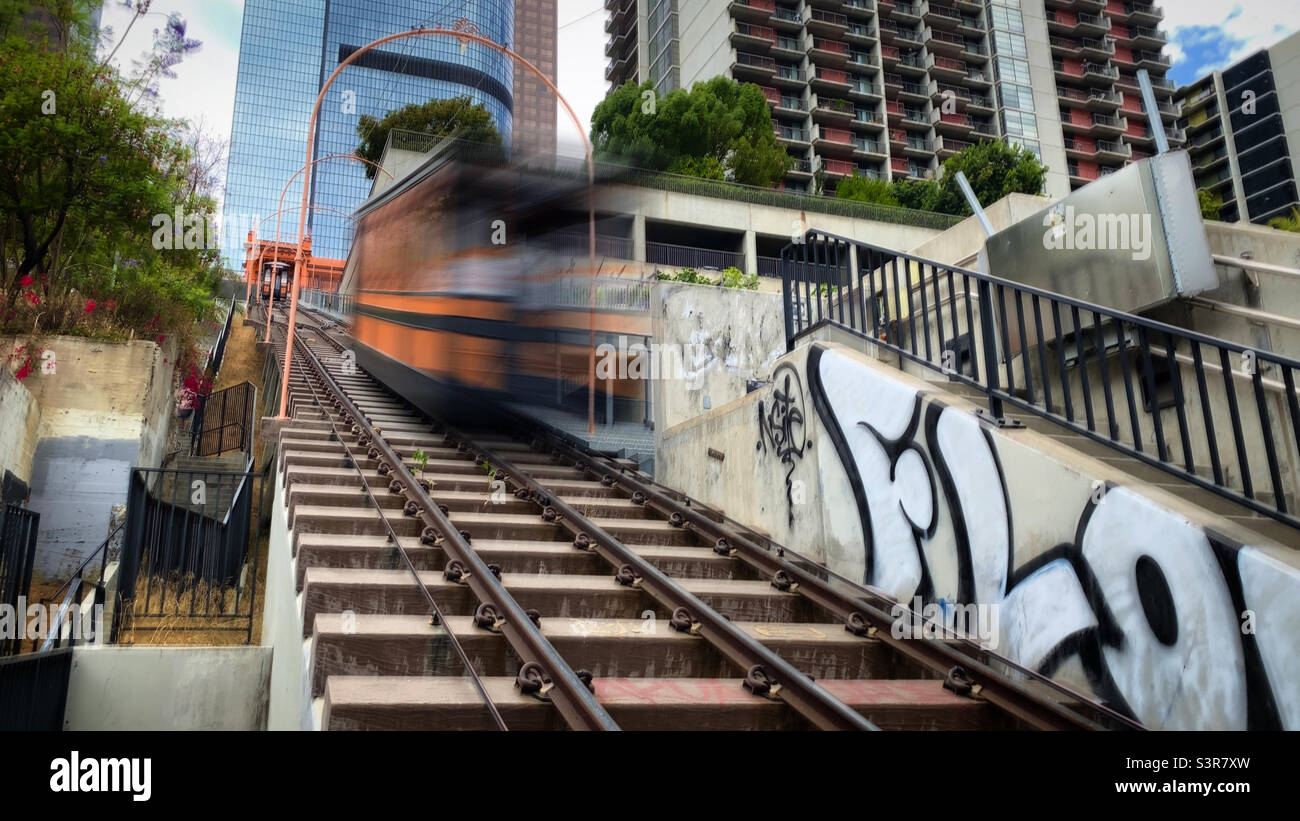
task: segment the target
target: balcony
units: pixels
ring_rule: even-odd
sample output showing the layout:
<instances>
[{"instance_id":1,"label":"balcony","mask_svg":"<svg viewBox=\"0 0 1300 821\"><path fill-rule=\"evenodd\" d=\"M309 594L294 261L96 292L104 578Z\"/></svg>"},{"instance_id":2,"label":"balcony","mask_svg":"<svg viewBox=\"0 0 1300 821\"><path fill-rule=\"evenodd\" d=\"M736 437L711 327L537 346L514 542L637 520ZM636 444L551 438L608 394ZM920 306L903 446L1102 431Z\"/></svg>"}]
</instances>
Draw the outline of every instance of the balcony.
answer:
<instances>
[{"instance_id":1,"label":"balcony","mask_svg":"<svg viewBox=\"0 0 1300 821\"><path fill-rule=\"evenodd\" d=\"M905 155L911 157L929 158L935 154L935 146L932 141L922 136L909 136L903 148Z\"/></svg>"},{"instance_id":2,"label":"balcony","mask_svg":"<svg viewBox=\"0 0 1300 821\"><path fill-rule=\"evenodd\" d=\"M1124 134L1128 126L1127 118L1098 113L1093 113L1091 119L1091 123L1088 130L1093 137L1113 137L1118 138Z\"/></svg>"},{"instance_id":3,"label":"balcony","mask_svg":"<svg viewBox=\"0 0 1300 821\"><path fill-rule=\"evenodd\" d=\"M852 175L856 170L856 165L851 161L839 159L831 159L822 157L821 162L821 169L827 176L836 177L844 177Z\"/></svg>"},{"instance_id":4,"label":"balcony","mask_svg":"<svg viewBox=\"0 0 1300 821\"><path fill-rule=\"evenodd\" d=\"M777 140L789 145L806 148L810 144L808 131L804 128L796 126L775 125L774 130Z\"/></svg>"},{"instance_id":5,"label":"balcony","mask_svg":"<svg viewBox=\"0 0 1300 821\"><path fill-rule=\"evenodd\" d=\"M841 11L845 3L844 0L806 0L806 4L811 8L816 8L836 12Z\"/></svg>"},{"instance_id":6,"label":"balcony","mask_svg":"<svg viewBox=\"0 0 1300 821\"><path fill-rule=\"evenodd\" d=\"M824 98L819 96L815 100L812 109L813 119L818 122L827 122L845 124L852 120L855 110L853 104L844 99Z\"/></svg>"},{"instance_id":7,"label":"balcony","mask_svg":"<svg viewBox=\"0 0 1300 821\"><path fill-rule=\"evenodd\" d=\"M1100 85L1110 85L1119 79L1119 71L1115 67L1093 62L1085 62L1081 64L1068 64L1060 59L1054 59L1053 64L1056 78L1060 81Z\"/></svg>"},{"instance_id":8,"label":"balcony","mask_svg":"<svg viewBox=\"0 0 1300 821\"><path fill-rule=\"evenodd\" d=\"M777 6L767 23L774 28L787 32L800 32L803 27L803 19L799 12L782 6Z\"/></svg>"},{"instance_id":9,"label":"balcony","mask_svg":"<svg viewBox=\"0 0 1300 821\"><path fill-rule=\"evenodd\" d=\"M1078 40L1078 49L1081 56L1086 59L1103 62L1111 58L1115 53L1115 40L1109 37L1098 39L1085 37Z\"/></svg>"},{"instance_id":10,"label":"balcony","mask_svg":"<svg viewBox=\"0 0 1300 821\"><path fill-rule=\"evenodd\" d=\"M782 34L778 34L770 50L773 57L789 60L799 60L803 58L805 50L797 36L789 36Z\"/></svg>"},{"instance_id":11,"label":"balcony","mask_svg":"<svg viewBox=\"0 0 1300 821\"><path fill-rule=\"evenodd\" d=\"M1126 31L1128 39L1133 47L1160 51L1167 43L1165 35L1158 28L1129 25Z\"/></svg>"},{"instance_id":12,"label":"balcony","mask_svg":"<svg viewBox=\"0 0 1300 821\"><path fill-rule=\"evenodd\" d=\"M858 78L857 82L853 82L847 92L847 96L852 99L860 101L874 102L878 102L883 95L883 91L880 86L872 82Z\"/></svg>"},{"instance_id":13,"label":"balcony","mask_svg":"<svg viewBox=\"0 0 1300 821\"><path fill-rule=\"evenodd\" d=\"M840 38L849 30L849 21L846 15L815 9L810 9L805 20L806 27L811 34L817 34L835 38Z\"/></svg>"},{"instance_id":14,"label":"balcony","mask_svg":"<svg viewBox=\"0 0 1300 821\"><path fill-rule=\"evenodd\" d=\"M875 109L856 108L854 113L854 117L850 124L854 129L863 129L878 132L884 129L884 121Z\"/></svg>"},{"instance_id":15,"label":"balcony","mask_svg":"<svg viewBox=\"0 0 1300 821\"><path fill-rule=\"evenodd\" d=\"M809 108L809 104L799 96L781 93L779 89L771 89L778 92L775 102L770 95L767 100L773 104L775 113L791 116L806 114ZM769 90L765 88L765 94Z\"/></svg>"},{"instance_id":16,"label":"balcony","mask_svg":"<svg viewBox=\"0 0 1300 821\"><path fill-rule=\"evenodd\" d=\"M984 69L972 66L968 66L963 81L966 85L983 89L988 89L992 87L992 82L986 74Z\"/></svg>"},{"instance_id":17,"label":"balcony","mask_svg":"<svg viewBox=\"0 0 1300 821\"><path fill-rule=\"evenodd\" d=\"M1074 160L1085 159L1091 159L1095 152L1096 148L1096 144L1094 140L1085 137L1067 136L1064 139L1064 147L1066 152L1067 158Z\"/></svg>"},{"instance_id":18,"label":"balcony","mask_svg":"<svg viewBox=\"0 0 1300 821\"><path fill-rule=\"evenodd\" d=\"M1140 69L1146 69L1149 71L1165 71L1169 69L1170 65L1170 60L1162 55L1158 52L1148 51L1135 51L1133 54L1133 63Z\"/></svg>"},{"instance_id":19,"label":"balcony","mask_svg":"<svg viewBox=\"0 0 1300 821\"><path fill-rule=\"evenodd\" d=\"M969 136L975 125L975 119L966 113L945 113L940 110L934 110L931 115L931 120L936 132L948 135Z\"/></svg>"},{"instance_id":20,"label":"balcony","mask_svg":"<svg viewBox=\"0 0 1300 821\"><path fill-rule=\"evenodd\" d=\"M969 109L974 112L975 111L991 113L995 111L995 105L991 96L975 93L971 93L968 105Z\"/></svg>"},{"instance_id":21,"label":"balcony","mask_svg":"<svg viewBox=\"0 0 1300 821\"><path fill-rule=\"evenodd\" d=\"M880 66L873 62L870 52L851 50L849 50L848 59L845 66L853 70L869 73L874 73Z\"/></svg>"},{"instance_id":22,"label":"balcony","mask_svg":"<svg viewBox=\"0 0 1300 821\"><path fill-rule=\"evenodd\" d=\"M967 37L979 38L988 33L985 27L979 16L969 15L963 15L956 28L957 33Z\"/></svg>"},{"instance_id":23,"label":"balcony","mask_svg":"<svg viewBox=\"0 0 1300 821\"><path fill-rule=\"evenodd\" d=\"M951 31L957 29L961 24L964 15L954 7L934 2L926 2L923 9L922 19L928 25L933 27Z\"/></svg>"},{"instance_id":24,"label":"balcony","mask_svg":"<svg viewBox=\"0 0 1300 821\"><path fill-rule=\"evenodd\" d=\"M1228 156L1227 147L1220 147L1211 153L1195 155L1191 159L1194 173L1198 175L1208 173L1220 167L1226 167Z\"/></svg>"},{"instance_id":25,"label":"balcony","mask_svg":"<svg viewBox=\"0 0 1300 821\"><path fill-rule=\"evenodd\" d=\"M1079 106L1091 111L1107 111L1112 112L1118 109L1123 102L1119 94L1103 89L1080 89L1063 86L1058 88L1058 97L1067 105Z\"/></svg>"},{"instance_id":26,"label":"balcony","mask_svg":"<svg viewBox=\"0 0 1300 821\"><path fill-rule=\"evenodd\" d=\"M636 16L637 0L606 0L605 8L610 14L606 20L605 27L605 32L614 32L621 31L633 21Z\"/></svg>"},{"instance_id":27,"label":"balcony","mask_svg":"<svg viewBox=\"0 0 1300 821\"><path fill-rule=\"evenodd\" d=\"M784 65L778 65L771 79L772 84L787 88L799 88L806 85L808 78L806 72L794 66Z\"/></svg>"},{"instance_id":28,"label":"balcony","mask_svg":"<svg viewBox=\"0 0 1300 821\"><path fill-rule=\"evenodd\" d=\"M1111 162L1128 162L1132 157L1132 146L1115 140L1098 139L1095 143L1096 158L1100 161Z\"/></svg>"},{"instance_id":29,"label":"balcony","mask_svg":"<svg viewBox=\"0 0 1300 821\"><path fill-rule=\"evenodd\" d=\"M973 147L974 143L947 136L940 135L935 138L934 146L939 157L942 161L968 148Z\"/></svg>"},{"instance_id":30,"label":"balcony","mask_svg":"<svg viewBox=\"0 0 1300 821\"><path fill-rule=\"evenodd\" d=\"M796 158L796 162L787 173L789 176L807 177L812 175L812 165L810 161L806 159Z\"/></svg>"},{"instance_id":31,"label":"balcony","mask_svg":"<svg viewBox=\"0 0 1300 821\"><path fill-rule=\"evenodd\" d=\"M1125 17L1130 25L1156 26L1163 20L1164 14L1161 9L1150 3L1134 3L1125 3L1123 15L1112 11L1112 16L1118 18Z\"/></svg>"},{"instance_id":32,"label":"balcony","mask_svg":"<svg viewBox=\"0 0 1300 821\"><path fill-rule=\"evenodd\" d=\"M886 155L884 148L881 143L874 139L859 137L854 137L853 142L855 155L873 159L884 159Z\"/></svg>"},{"instance_id":33,"label":"balcony","mask_svg":"<svg viewBox=\"0 0 1300 821\"><path fill-rule=\"evenodd\" d=\"M808 79L813 87L819 91L830 91L833 96L840 96L847 92L851 85L850 78L846 72L818 66L813 76Z\"/></svg>"},{"instance_id":34,"label":"balcony","mask_svg":"<svg viewBox=\"0 0 1300 821\"><path fill-rule=\"evenodd\" d=\"M870 46L874 45L877 39L877 32L875 28L867 24L851 23L844 35L845 40L852 44L863 46Z\"/></svg>"},{"instance_id":35,"label":"balcony","mask_svg":"<svg viewBox=\"0 0 1300 821\"><path fill-rule=\"evenodd\" d=\"M849 50L845 43L821 38L810 38L808 45L808 55L809 59L819 65L832 65L841 66L847 61Z\"/></svg>"},{"instance_id":36,"label":"balcony","mask_svg":"<svg viewBox=\"0 0 1300 821\"><path fill-rule=\"evenodd\" d=\"M848 156L854 152L853 135L849 130L827 127L818 125L813 128L813 145L816 151L823 155L831 155Z\"/></svg>"},{"instance_id":37,"label":"balcony","mask_svg":"<svg viewBox=\"0 0 1300 821\"><path fill-rule=\"evenodd\" d=\"M915 2L894 2L884 7L889 10L893 18L903 23L915 24L921 20L921 11L920 4Z\"/></svg>"},{"instance_id":38,"label":"balcony","mask_svg":"<svg viewBox=\"0 0 1300 821\"><path fill-rule=\"evenodd\" d=\"M764 51L770 49L776 41L776 31L770 27L738 22L730 36L732 45L738 49L743 49L757 51Z\"/></svg>"},{"instance_id":39,"label":"balcony","mask_svg":"<svg viewBox=\"0 0 1300 821\"><path fill-rule=\"evenodd\" d=\"M960 54L965 47L966 38L945 31L928 28L923 31L923 40L928 50L933 54L942 54L948 56L954 56Z\"/></svg>"},{"instance_id":40,"label":"balcony","mask_svg":"<svg viewBox=\"0 0 1300 821\"><path fill-rule=\"evenodd\" d=\"M924 60L920 51L913 51L911 52L904 52L901 56L896 67L901 72L905 72L912 75L924 75L929 69L926 58Z\"/></svg>"},{"instance_id":41,"label":"balcony","mask_svg":"<svg viewBox=\"0 0 1300 821\"><path fill-rule=\"evenodd\" d=\"M897 64L901 58L901 53L898 47L891 45L881 45L881 52L882 64L884 68L889 68Z\"/></svg>"},{"instance_id":42,"label":"balcony","mask_svg":"<svg viewBox=\"0 0 1300 821\"><path fill-rule=\"evenodd\" d=\"M731 0L728 8L732 18L740 21L766 23L776 9L775 0Z\"/></svg>"},{"instance_id":43,"label":"balcony","mask_svg":"<svg viewBox=\"0 0 1300 821\"><path fill-rule=\"evenodd\" d=\"M868 17L874 15L876 8L874 0L843 0L843 12L851 16Z\"/></svg>"},{"instance_id":44,"label":"balcony","mask_svg":"<svg viewBox=\"0 0 1300 821\"><path fill-rule=\"evenodd\" d=\"M960 56L968 62L974 62L982 64L988 63L990 58L988 47L969 38L965 38L965 42Z\"/></svg>"},{"instance_id":45,"label":"balcony","mask_svg":"<svg viewBox=\"0 0 1300 821\"><path fill-rule=\"evenodd\" d=\"M956 81L965 79L969 66L963 61L931 53L928 57L926 67L933 78L941 80Z\"/></svg>"},{"instance_id":46,"label":"balcony","mask_svg":"<svg viewBox=\"0 0 1300 821\"><path fill-rule=\"evenodd\" d=\"M776 72L776 61L771 57L741 52L737 52L731 68L733 78L741 81L757 79L763 81L771 80Z\"/></svg>"},{"instance_id":47,"label":"balcony","mask_svg":"<svg viewBox=\"0 0 1300 821\"><path fill-rule=\"evenodd\" d=\"M898 94L899 99L903 99L909 102L918 103L924 103L930 100L929 88L928 84L905 79L903 82Z\"/></svg>"},{"instance_id":48,"label":"balcony","mask_svg":"<svg viewBox=\"0 0 1300 821\"><path fill-rule=\"evenodd\" d=\"M1086 36L1100 38L1110 33L1112 29L1112 22L1109 17L1081 12L1056 11L1048 9L1046 15L1049 32L1068 35L1076 37Z\"/></svg>"}]
</instances>

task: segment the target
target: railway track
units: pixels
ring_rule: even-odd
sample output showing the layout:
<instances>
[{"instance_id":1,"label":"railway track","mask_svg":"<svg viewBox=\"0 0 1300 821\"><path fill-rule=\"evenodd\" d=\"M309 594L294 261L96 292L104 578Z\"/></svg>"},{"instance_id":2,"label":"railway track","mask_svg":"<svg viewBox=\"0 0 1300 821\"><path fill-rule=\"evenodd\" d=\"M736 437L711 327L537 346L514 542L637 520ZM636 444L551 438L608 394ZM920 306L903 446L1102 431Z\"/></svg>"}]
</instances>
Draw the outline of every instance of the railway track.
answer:
<instances>
[{"instance_id":1,"label":"railway track","mask_svg":"<svg viewBox=\"0 0 1300 821\"><path fill-rule=\"evenodd\" d=\"M1135 725L1057 685L1031 679L965 639L894 638L889 600L851 586L649 480L628 462L588 452L563 437L522 420L513 430L459 430L428 418L366 373L344 368L342 327L299 308L287 421L279 432L278 452L303 617L311 695L321 729L1100 729ZM286 356L283 331L276 328L276 356Z\"/></svg>"}]
</instances>

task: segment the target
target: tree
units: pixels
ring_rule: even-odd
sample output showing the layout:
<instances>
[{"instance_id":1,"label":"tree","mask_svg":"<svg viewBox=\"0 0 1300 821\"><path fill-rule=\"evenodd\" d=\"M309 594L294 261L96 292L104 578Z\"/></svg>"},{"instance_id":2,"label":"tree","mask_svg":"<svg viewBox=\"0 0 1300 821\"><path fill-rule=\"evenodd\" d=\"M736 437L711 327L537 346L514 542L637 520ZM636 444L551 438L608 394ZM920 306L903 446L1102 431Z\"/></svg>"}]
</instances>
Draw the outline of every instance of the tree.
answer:
<instances>
[{"instance_id":1,"label":"tree","mask_svg":"<svg viewBox=\"0 0 1300 821\"><path fill-rule=\"evenodd\" d=\"M361 116L356 130L361 142L355 155L374 164L380 161L390 133L394 129L406 130L443 137L452 137L499 148L502 144L502 138L488 109L481 103L473 103L469 97L464 96L409 105L390 112L381 120L369 115ZM366 177L373 179L376 172L375 165L366 164Z\"/></svg>"},{"instance_id":2,"label":"tree","mask_svg":"<svg viewBox=\"0 0 1300 821\"><path fill-rule=\"evenodd\" d=\"M917 210L930 211L935 211L939 210L936 205L940 193L939 184L931 179L901 179L893 181L891 186L892 192L901 207Z\"/></svg>"},{"instance_id":3,"label":"tree","mask_svg":"<svg viewBox=\"0 0 1300 821\"><path fill-rule=\"evenodd\" d=\"M194 168L197 154L180 139L185 124L160 118L145 104L153 77L166 76L179 58L198 45L184 36L184 22L172 17L166 29L155 32L154 46L129 77L96 56L88 24L92 0L65 0L41 4L40 14L32 14L33 3L0 0L0 233L0 327L48 332L130 329L158 334L185 329L212 311L212 295L221 275L217 250L205 231L215 206L210 186ZM170 220L178 208L199 241L161 247L153 242L155 219L163 214Z\"/></svg>"},{"instance_id":4,"label":"tree","mask_svg":"<svg viewBox=\"0 0 1300 821\"><path fill-rule=\"evenodd\" d=\"M1223 204L1222 197L1216 192L1202 188L1197 191L1199 209L1204 220L1220 220L1220 210Z\"/></svg>"},{"instance_id":5,"label":"tree","mask_svg":"<svg viewBox=\"0 0 1300 821\"><path fill-rule=\"evenodd\" d=\"M893 187L888 181L861 176L856 173L842 180L836 185L835 194L837 198L890 206L899 206L900 202L894 192Z\"/></svg>"},{"instance_id":6,"label":"tree","mask_svg":"<svg viewBox=\"0 0 1300 821\"><path fill-rule=\"evenodd\" d=\"M956 173L963 171L981 206L987 206L1013 193L1041 195L1045 181L1047 169L1031 151L996 140L975 143L944 162L943 171L931 209L943 213L968 217L972 212L956 181Z\"/></svg>"},{"instance_id":7,"label":"tree","mask_svg":"<svg viewBox=\"0 0 1300 821\"><path fill-rule=\"evenodd\" d=\"M634 167L730 181L759 186L772 186L779 183L794 162L777 143L766 98L759 87L720 76L694 85L690 90L677 89L659 98L650 82L640 85L628 83L614 91L595 107L592 117L591 140L597 157Z\"/></svg>"}]
</instances>

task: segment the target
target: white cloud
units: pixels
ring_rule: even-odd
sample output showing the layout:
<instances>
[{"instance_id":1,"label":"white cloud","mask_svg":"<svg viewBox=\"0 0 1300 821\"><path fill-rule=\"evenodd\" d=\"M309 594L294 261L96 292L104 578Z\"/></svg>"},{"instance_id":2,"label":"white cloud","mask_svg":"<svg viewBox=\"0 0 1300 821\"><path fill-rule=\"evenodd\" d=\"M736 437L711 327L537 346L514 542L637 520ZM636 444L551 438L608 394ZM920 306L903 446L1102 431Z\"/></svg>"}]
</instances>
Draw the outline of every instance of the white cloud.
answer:
<instances>
[{"instance_id":1,"label":"white cloud","mask_svg":"<svg viewBox=\"0 0 1300 821\"><path fill-rule=\"evenodd\" d=\"M1164 28L1169 39L1167 50L1175 65L1185 57L1189 46L1195 46L1207 39L1222 41L1215 53L1219 58L1206 64L1192 67L1196 76L1224 68L1258 50L1272 46L1295 30L1295 21L1300 20L1300 0L1235 0L1231 3L1220 0L1175 0L1159 4L1164 11ZM1207 37L1194 29L1208 28L1217 30Z\"/></svg>"}]
</instances>

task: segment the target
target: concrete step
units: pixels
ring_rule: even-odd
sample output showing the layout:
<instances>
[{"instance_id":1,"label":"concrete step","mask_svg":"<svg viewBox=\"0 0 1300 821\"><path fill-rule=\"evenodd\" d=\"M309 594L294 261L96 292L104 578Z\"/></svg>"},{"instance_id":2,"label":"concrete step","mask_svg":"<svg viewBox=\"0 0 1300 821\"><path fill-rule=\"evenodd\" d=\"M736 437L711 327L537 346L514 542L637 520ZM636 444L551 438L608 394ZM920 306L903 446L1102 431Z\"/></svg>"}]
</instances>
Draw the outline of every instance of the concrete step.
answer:
<instances>
[{"instance_id":1,"label":"concrete step","mask_svg":"<svg viewBox=\"0 0 1300 821\"><path fill-rule=\"evenodd\" d=\"M641 590L615 583L612 573L601 575L548 574L544 575L502 573L502 583L523 608L538 610L544 618L639 618L648 610L655 610L657 618L667 623L670 613L659 612L655 602ZM317 613L340 613L348 609L360 614L427 614L427 604L408 571L308 567L303 578L304 630L308 632ZM682 587L731 620L785 622L826 620L817 608L799 594L776 591L766 580L682 579ZM421 572L420 579L447 615L471 615L478 605L467 586L445 580L440 572Z\"/></svg>"},{"instance_id":2,"label":"concrete step","mask_svg":"<svg viewBox=\"0 0 1300 821\"><path fill-rule=\"evenodd\" d=\"M780 701L756 696L742 686L742 678L595 678L595 695L620 727L627 730L806 730L808 725ZM485 730L495 728L471 680L465 677L331 676L326 685L322 708L322 728L334 730L387 729L420 730ZM961 697L943 688L939 680L827 680L821 684L828 692L885 730L989 729L997 717L987 702ZM566 727L555 706L519 692L513 676L484 678L487 693L509 728L519 730L560 730Z\"/></svg>"},{"instance_id":3,"label":"concrete step","mask_svg":"<svg viewBox=\"0 0 1300 821\"><path fill-rule=\"evenodd\" d=\"M502 635L476 627L469 616L448 616L445 626L435 626L423 615L360 615L346 619L339 614L319 614L313 627L311 672L314 697L323 693L327 677L336 675L431 676L458 676L464 669L447 635L448 628L456 635L479 676L506 676L516 672L521 664ZM552 619L541 620L541 632L569 663L598 677L733 677L744 674L701 637L673 630L669 625L648 619ZM845 631L842 624L778 624L738 621L735 626L815 679L892 678L897 675L891 651L879 640L858 638ZM919 671L908 669L906 677L920 677Z\"/></svg>"}]
</instances>

